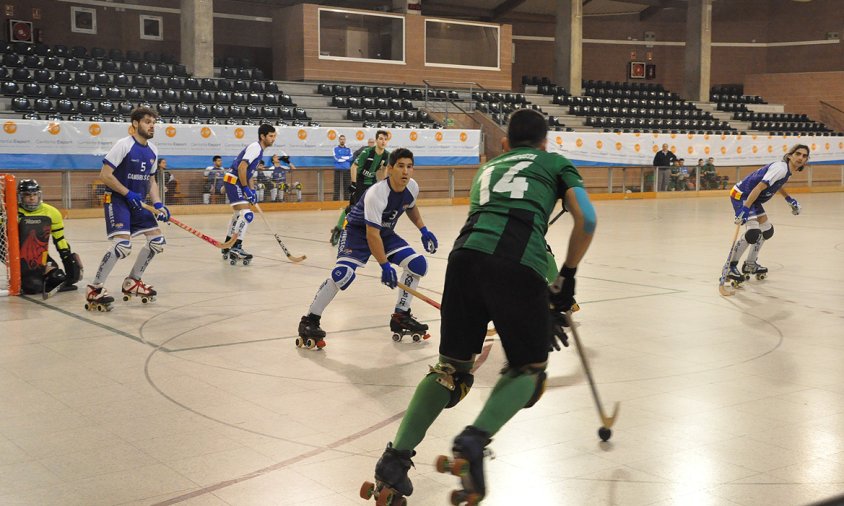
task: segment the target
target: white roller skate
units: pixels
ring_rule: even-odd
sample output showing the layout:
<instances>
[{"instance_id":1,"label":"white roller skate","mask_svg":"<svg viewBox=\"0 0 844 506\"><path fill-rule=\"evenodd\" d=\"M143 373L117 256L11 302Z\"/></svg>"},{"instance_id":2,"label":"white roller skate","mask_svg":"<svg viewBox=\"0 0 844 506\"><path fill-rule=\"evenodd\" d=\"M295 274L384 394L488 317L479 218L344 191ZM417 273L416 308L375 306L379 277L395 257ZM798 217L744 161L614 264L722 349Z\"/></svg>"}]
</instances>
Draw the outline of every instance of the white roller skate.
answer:
<instances>
[{"instance_id":1,"label":"white roller skate","mask_svg":"<svg viewBox=\"0 0 844 506\"><path fill-rule=\"evenodd\" d=\"M743 263L742 272L745 276L745 280L750 280L751 275L755 275L757 280L764 280L767 276L768 270L766 267L762 266L755 262L747 262L747 261Z\"/></svg>"},{"instance_id":2,"label":"white roller skate","mask_svg":"<svg viewBox=\"0 0 844 506\"><path fill-rule=\"evenodd\" d=\"M128 301L133 297L138 297L143 304L155 302L157 294L156 290L153 289L152 285L146 285L141 279L135 279L131 277L126 277L122 285L123 301Z\"/></svg>"},{"instance_id":3,"label":"white roller skate","mask_svg":"<svg viewBox=\"0 0 844 506\"><path fill-rule=\"evenodd\" d=\"M249 265L254 255L248 253L239 246L235 246L229 251L228 256L230 265L234 265L241 261L243 265Z\"/></svg>"},{"instance_id":4,"label":"white roller skate","mask_svg":"<svg viewBox=\"0 0 844 506\"><path fill-rule=\"evenodd\" d=\"M110 296L104 286L100 285L87 285L86 296L86 302L84 308L89 311L96 311L100 312L107 311L111 311L113 307L114 298Z\"/></svg>"}]
</instances>

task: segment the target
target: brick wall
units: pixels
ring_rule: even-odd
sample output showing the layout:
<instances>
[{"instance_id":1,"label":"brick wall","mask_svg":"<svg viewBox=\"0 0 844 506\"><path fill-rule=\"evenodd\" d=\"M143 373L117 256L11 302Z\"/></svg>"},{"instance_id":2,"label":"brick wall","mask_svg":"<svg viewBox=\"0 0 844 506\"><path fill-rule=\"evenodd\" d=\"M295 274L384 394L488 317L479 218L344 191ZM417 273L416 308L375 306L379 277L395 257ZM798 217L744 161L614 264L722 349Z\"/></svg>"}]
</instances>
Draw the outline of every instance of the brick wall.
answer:
<instances>
[{"instance_id":1,"label":"brick wall","mask_svg":"<svg viewBox=\"0 0 844 506\"><path fill-rule=\"evenodd\" d=\"M744 93L763 96L769 103L783 104L785 112L794 113L806 113L811 119L819 120L821 113L821 100L833 103L844 103L844 71L830 72L782 73L753 74L746 76Z\"/></svg>"}]
</instances>

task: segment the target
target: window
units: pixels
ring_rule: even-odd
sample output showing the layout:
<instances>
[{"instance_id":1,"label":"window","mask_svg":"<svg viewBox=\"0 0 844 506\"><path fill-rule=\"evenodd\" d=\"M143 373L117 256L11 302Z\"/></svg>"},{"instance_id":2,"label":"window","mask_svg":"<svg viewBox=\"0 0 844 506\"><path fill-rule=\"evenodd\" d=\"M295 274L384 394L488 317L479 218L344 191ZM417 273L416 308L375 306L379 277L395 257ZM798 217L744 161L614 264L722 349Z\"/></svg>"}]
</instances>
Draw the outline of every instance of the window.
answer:
<instances>
[{"instance_id":1,"label":"window","mask_svg":"<svg viewBox=\"0 0 844 506\"><path fill-rule=\"evenodd\" d=\"M163 40L163 17L159 16L141 15L139 16L140 22L140 38L148 40Z\"/></svg>"},{"instance_id":2,"label":"window","mask_svg":"<svg viewBox=\"0 0 844 506\"><path fill-rule=\"evenodd\" d=\"M456 67L474 68L489 70L498 70L500 66L500 27L495 25L429 19L425 19L425 60L427 66Z\"/></svg>"},{"instance_id":3,"label":"window","mask_svg":"<svg viewBox=\"0 0 844 506\"><path fill-rule=\"evenodd\" d=\"M376 61L380 63L403 64L405 60L404 51L405 33L404 18L400 16L331 9L319 9L319 59L346 59L360 61Z\"/></svg>"},{"instance_id":4,"label":"window","mask_svg":"<svg viewBox=\"0 0 844 506\"><path fill-rule=\"evenodd\" d=\"M93 34L97 34L97 27L96 10L92 8L88 8L75 6L71 6L71 31L75 33Z\"/></svg>"}]
</instances>

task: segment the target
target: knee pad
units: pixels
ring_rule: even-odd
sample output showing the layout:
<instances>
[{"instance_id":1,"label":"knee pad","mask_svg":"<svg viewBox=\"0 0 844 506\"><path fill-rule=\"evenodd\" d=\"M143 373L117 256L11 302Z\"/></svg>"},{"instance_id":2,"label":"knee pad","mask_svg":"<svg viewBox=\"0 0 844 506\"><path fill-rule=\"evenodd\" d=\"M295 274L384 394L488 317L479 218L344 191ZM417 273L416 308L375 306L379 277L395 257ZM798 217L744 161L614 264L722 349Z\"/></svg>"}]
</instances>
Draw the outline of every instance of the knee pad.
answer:
<instances>
[{"instance_id":1,"label":"knee pad","mask_svg":"<svg viewBox=\"0 0 844 506\"><path fill-rule=\"evenodd\" d=\"M547 374L544 366L540 368L529 366L525 366L517 369L513 369L507 368L502 371L502 374L506 374L512 377L526 375L535 377L536 383L534 392L524 407L529 408L537 403L544 393L547 379Z\"/></svg>"},{"instance_id":2,"label":"knee pad","mask_svg":"<svg viewBox=\"0 0 844 506\"><path fill-rule=\"evenodd\" d=\"M112 248L116 258L121 259L126 258L130 255L131 251L131 242L126 239L113 239L114 243Z\"/></svg>"},{"instance_id":3,"label":"knee pad","mask_svg":"<svg viewBox=\"0 0 844 506\"><path fill-rule=\"evenodd\" d=\"M745 239L749 244L753 244L757 243L759 239L762 235L762 231L757 228L751 228L746 231L745 235Z\"/></svg>"},{"instance_id":4,"label":"knee pad","mask_svg":"<svg viewBox=\"0 0 844 506\"><path fill-rule=\"evenodd\" d=\"M400 262L400 265L409 271L413 275L417 277L423 277L427 272L427 260L422 254L414 254Z\"/></svg>"},{"instance_id":5,"label":"knee pad","mask_svg":"<svg viewBox=\"0 0 844 506\"><path fill-rule=\"evenodd\" d=\"M763 238L766 240L770 239L773 235L774 233L774 229L773 225L768 222L767 222L761 226L763 229L761 233ZM766 224L769 227L765 228Z\"/></svg>"},{"instance_id":6,"label":"knee pad","mask_svg":"<svg viewBox=\"0 0 844 506\"><path fill-rule=\"evenodd\" d=\"M435 381L449 391L450 395L449 401L445 408L448 409L458 404L469 393L474 381L474 376L469 372L458 372L452 364L441 361L435 366L429 368L429 375L436 375Z\"/></svg>"},{"instance_id":7,"label":"knee pad","mask_svg":"<svg viewBox=\"0 0 844 506\"><path fill-rule=\"evenodd\" d=\"M334 282L341 290L345 290L352 283L356 276L355 270L346 264L336 264L331 273L331 277Z\"/></svg>"},{"instance_id":8,"label":"knee pad","mask_svg":"<svg viewBox=\"0 0 844 506\"><path fill-rule=\"evenodd\" d=\"M163 252L166 241L164 236L156 236L152 238L148 241L148 245L151 251L157 254Z\"/></svg>"}]
</instances>

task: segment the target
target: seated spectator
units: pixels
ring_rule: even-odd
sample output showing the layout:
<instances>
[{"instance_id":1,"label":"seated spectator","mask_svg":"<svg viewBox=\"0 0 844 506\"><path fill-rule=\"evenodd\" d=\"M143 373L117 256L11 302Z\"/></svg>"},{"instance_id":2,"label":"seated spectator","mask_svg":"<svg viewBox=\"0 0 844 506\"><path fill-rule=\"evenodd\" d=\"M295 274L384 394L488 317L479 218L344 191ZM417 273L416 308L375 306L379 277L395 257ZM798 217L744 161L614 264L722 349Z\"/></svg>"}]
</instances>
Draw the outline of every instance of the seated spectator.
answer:
<instances>
[{"instance_id":1,"label":"seated spectator","mask_svg":"<svg viewBox=\"0 0 844 506\"><path fill-rule=\"evenodd\" d=\"M717 189L721 181L714 166L714 160L711 156L702 167L701 172L701 188L707 190ZM722 183L725 188L726 182Z\"/></svg>"},{"instance_id":2,"label":"seated spectator","mask_svg":"<svg viewBox=\"0 0 844 506\"><path fill-rule=\"evenodd\" d=\"M271 180L267 172L272 172L266 170L265 162L261 159L258 163L255 173L255 180L254 185L258 198L259 203L264 201L265 191L271 183Z\"/></svg>"},{"instance_id":3,"label":"seated spectator","mask_svg":"<svg viewBox=\"0 0 844 506\"><path fill-rule=\"evenodd\" d=\"M223 178L225 174L225 169L223 168L222 157L216 154L212 159L212 165L207 167L204 172L206 179L205 191L203 193L203 203L209 204L211 194L224 194Z\"/></svg>"}]
</instances>

